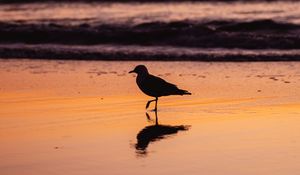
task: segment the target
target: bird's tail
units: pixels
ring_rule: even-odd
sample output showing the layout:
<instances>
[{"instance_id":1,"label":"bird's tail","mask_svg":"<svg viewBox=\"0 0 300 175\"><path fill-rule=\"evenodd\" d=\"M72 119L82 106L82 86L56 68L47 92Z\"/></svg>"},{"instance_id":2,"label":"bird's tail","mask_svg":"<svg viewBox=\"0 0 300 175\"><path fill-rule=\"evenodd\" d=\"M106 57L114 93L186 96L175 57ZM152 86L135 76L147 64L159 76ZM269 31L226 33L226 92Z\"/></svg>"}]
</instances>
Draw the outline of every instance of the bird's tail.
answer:
<instances>
[{"instance_id":1,"label":"bird's tail","mask_svg":"<svg viewBox=\"0 0 300 175\"><path fill-rule=\"evenodd\" d=\"M179 89L179 94L182 95L191 95L191 93L186 90L183 90Z\"/></svg>"}]
</instances>

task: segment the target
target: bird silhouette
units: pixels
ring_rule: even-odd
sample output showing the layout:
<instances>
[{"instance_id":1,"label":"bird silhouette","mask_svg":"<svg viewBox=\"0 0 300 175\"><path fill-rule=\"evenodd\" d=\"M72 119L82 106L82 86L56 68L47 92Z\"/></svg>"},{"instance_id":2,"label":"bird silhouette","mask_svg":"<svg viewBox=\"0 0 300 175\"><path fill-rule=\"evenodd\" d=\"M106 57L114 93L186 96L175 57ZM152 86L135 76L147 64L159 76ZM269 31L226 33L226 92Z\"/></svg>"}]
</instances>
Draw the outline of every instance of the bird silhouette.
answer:
<instances>
[{"instance_id":1,"label":"bird silhouette","mask_svg":"<svg viewBox=\"0 0 300 175\"><path fill-rule=\"evenodd\" d=\"M148 108L151 102L155 101L155 109L153 110L157 111L157 107L158 97L164 96L175 95L191 95L191 93L186 90L179 89L176 85L170 83L160 78L150 74L149 73L146 67L147 66L141 65L137 65L134 70L133 70L128 73L136 73L137 75L136 82L141 91L147 95L155 98L156 99L148 101L146 105L146 109Z\"/></svg>"}]
</instances>

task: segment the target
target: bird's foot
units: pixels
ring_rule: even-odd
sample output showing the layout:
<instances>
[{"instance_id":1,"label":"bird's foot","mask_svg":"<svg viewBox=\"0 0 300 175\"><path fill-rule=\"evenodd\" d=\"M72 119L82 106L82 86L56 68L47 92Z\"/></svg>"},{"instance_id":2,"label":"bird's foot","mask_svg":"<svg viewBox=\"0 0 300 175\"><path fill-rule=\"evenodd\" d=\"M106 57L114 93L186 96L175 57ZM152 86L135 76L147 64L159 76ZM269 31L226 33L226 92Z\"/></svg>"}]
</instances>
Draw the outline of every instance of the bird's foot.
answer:
<instances>
[{"instance_id":1,"label":"bird's foot","mask_svg":"<svg viewBox=\"0 0 300 175\"><path fill-rule=\"evenodd\" d=\"M152 109L151 112L157 112L157 111L156 107L155 109Z\"/></svg>"}]
</instances>

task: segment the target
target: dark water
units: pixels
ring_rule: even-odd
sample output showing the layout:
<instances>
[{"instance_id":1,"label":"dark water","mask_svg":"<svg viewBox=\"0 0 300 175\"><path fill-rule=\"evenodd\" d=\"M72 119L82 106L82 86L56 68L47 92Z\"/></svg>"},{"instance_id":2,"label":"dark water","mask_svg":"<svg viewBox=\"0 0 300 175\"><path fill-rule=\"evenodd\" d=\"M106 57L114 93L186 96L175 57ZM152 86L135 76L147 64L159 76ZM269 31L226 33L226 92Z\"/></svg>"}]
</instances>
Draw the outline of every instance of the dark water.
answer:
<instances>
[{"instance_id":1,"label":"dark water","mask_svg":"<svg viewBox=\"0 0 300 175\"><path fill-rule=\"evenodd\" d=\"M201 60L208 61L212 60L229 61L268 60L300 60L300 2L288 2L233 2L229 3L221 2L193 2L143 3L129 2L125 3L113 2L101 3L97 2L89 3L79 2L75 3L61 2L26 3L0 4L0 57L6 58L10 57L72 59L107 59L112 60L116 59L125 60L131 59L140 60L146 59L155 60Z\"/></svg>"}]
</instances>

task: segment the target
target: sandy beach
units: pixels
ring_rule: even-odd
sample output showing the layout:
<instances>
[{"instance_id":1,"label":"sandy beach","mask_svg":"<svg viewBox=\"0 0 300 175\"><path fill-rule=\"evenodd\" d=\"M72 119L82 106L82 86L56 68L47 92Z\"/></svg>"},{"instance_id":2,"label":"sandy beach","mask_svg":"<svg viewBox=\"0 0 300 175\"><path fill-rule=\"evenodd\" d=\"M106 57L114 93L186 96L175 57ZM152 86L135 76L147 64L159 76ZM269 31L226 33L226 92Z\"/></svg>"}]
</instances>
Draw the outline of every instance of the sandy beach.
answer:
<instances>
[{"instance_id":1,"label":"sandy beach","mask_svg":"<svg viewBox=\"0 0 300 175\"><path fill-rule=\"evenodd\" d=\"M163 1L151 0L21 0L1 0L0 6L0 175L183 175L297 175L300 171L300 11L300 2L296 1L270 0L266 1L224 0L213 1L203 0L182 1L174 0ZM136 74L128 74L139 64L145 65L151 73L177 85L188 92L177 90L174 86L162 87L163 81L143 81L150 77L142 66L138 75L147 75L138 82L145 85L143 89L156 97L170 93L185 93L185 96L171 96L159 98L157 112L153 103L145 110L147 101L155 99L142 93L136 83ZM152 87L165 90L158 94Z\"/></svg>"},{"instance_id":2,"label":"sandy beach","mask_svg":"<svg viewBox=\"0 0 300 175\"><path fill-rule=\"evenodd\" d=\"M1 59L0 66L0 175L39 174L162 174L250 175L257 174L290 175L299 172L300 149L300 66L300 62L238 63L167 62L131 62L28 60ZM150 72L192 92L191 96L176 96L164 97L159 100L158 121L161 126L188 126L188 129L153 139L142 149L137 149L137 136L144 128L154 125L155 112L145 109L146 102L151 99L140 92L135 82L135 76L127 73L139 64L145 64Z\"/></svg>"}]
</instances>

